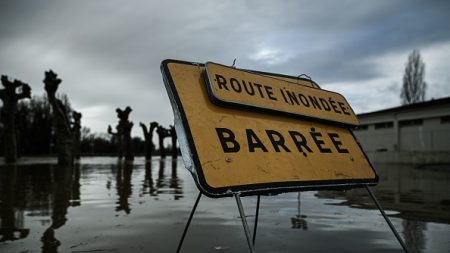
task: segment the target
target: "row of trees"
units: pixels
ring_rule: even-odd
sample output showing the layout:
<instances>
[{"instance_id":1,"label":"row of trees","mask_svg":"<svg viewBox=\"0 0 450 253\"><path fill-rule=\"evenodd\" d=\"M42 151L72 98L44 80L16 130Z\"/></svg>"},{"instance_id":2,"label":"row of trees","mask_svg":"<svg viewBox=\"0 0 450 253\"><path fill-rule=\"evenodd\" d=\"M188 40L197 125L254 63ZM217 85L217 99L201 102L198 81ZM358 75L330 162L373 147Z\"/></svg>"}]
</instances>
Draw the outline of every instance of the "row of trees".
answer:
<instances>
[{"instance_id":1,"label":"row of trees","mask_svg":"<svg viewBox=\"0 0 450 253\"><path fill-rule=\"evenodd\" d=\"M44 139L51 141L53 136L58 155L58 164L72 164L74 159L78 157L80 142L81 118L81 113L71 110L67 97L60 97L56 93L62 80L51 70L45 72L45 77L43 81L46 94L46 99L37 106L31 102L29 104L18 101L31 97L31 89L29 85L19 80L10 81L7 76L2 75L1 82L3 89L0 89L0 98L3 103L0 114L3 150L6 162L15 162L18 155L18 150L22 150L22 146L28 146L32 153L36 147L41 147L41 140ZM46 131L46 122L51 117L50 131ZM27 142L38 140L31 145L26 145ZM52 147L49 144L44 150ZM29 110L34 107L38 110ZM19 143L21 148L17 148Z\"/></svg>"},{"instance_id":2,"label":"row of trees","mask_svg":"<svg viewBox=\"0 0 450 253\"><path fill-rule=\"evenodd\" d=\"M29 155L42 155L58 153L58 164L71 164L75 158L79 158L80 153L89 154L117 154L120 159L124 156L126 160L134 160L134 154L145 154L146 158L150 159L152 155L166 156L165 148L156 151L152 138L155 129L159 138L159 147L164 147L164 138L170 137L173 143L168 148L172 150L172 156L177 156L179 152L176 147L176 136L174 127L167 129L155 122L151 122L148 130L144 123L140 123L145 137L145 141L137 137L131 138L132 121L127 120L132 109L128 107L124 110L116 109L119 120L114 133L109 125L107 134L91 134L89 128L81 127L81 113L73 110L66 94L57 95L56 91L61 81L53 71L45 72L44 86L47 95L35 96L28 100L31 96L31 90L28 85L18 80L10 81L7 76L2 76L2 84L5 88L0 90L0 97L4 105L0 109L0 144L0 154L4 154L6 162L14 162L18 156Z\"/></svg>"},{"instance_id":3,"label":"row of trees","mask_svg":"<svg viewBox=\"0 0 450 253\"><path fill-rule=\"evenodd\" d=\"M28 100L20 101L17 106L17 112L15 117L17 152L18 157L25 156L38 156L52 154L56 153L55 140L55 131L52 124L52 109L45 95L34 95ZM118 145L112 139L110 134L104 133L92 133L88 127L82 127L80 133L80 146L79 150L82 155L113 155L119 153ZM160 155L160 150L153 146L153 150L147 150L148 143L153 137L153 130L159 126L156 122L152 122L148 130L142 122L141 125L147 130L144 130L148 138L132 137L132 143L135 153L139 155L146 155L149 151L154 155ZM67 112L67 117L71 116L73 109L66 93L56 96L61 100L65 107ZM5 143L4 137L5 131L4 124L0 122L0 143ZM0 154L2 157L5 153L5 145L0 145ZM166 149L172 149L172 144L169 144ZM0 113L4 112L2 107L0 107Z\"/></svg>"}]
</instances>

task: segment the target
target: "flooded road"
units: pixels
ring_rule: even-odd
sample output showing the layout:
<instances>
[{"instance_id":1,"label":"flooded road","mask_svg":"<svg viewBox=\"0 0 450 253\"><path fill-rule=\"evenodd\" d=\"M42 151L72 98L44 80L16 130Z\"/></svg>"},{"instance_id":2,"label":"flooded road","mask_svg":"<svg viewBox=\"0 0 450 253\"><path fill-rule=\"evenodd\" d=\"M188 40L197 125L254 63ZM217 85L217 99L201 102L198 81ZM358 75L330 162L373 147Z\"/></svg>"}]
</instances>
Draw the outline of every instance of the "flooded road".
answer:
<instances>
[{"instance_id":1,"label":"flooded road","mask_svg":"<svg viewBox=\"0 0 450 253\"><path fill-rule=\"evenodd\" d=\"M139 157L133 164L120 163L114 158L95 157L83 159L73 168L66 168L53 165L55 161L51 159L37 159L25 160L14 166L0 165L0 252L175 252L177 245L198 192L192 177L185 168L181 159L176 161L155 159L149 164ZM276 196L262 196L256 243L257 252L402 252L401 248L366 192L361 189L344 192L333 192L327 191L280 194ZM431 165L423 166L375 164L380 177L380 184L373 190L402 237L412 252L450 252L450 165ZM234 198L212 199L202 196L181 252L247 252L246 240ZM244 197L243 202L250 226L253 227L256 197Z\"/></svg>"}]
</instances>

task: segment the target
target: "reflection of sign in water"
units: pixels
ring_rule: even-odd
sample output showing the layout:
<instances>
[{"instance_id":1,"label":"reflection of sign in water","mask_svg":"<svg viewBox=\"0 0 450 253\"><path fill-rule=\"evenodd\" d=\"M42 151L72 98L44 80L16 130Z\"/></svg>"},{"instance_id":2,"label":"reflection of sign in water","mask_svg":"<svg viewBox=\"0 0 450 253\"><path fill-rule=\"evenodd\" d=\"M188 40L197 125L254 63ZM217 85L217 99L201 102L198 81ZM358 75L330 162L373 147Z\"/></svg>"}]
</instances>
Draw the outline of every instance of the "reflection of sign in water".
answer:
<instances>
[{"instance_id":1,"label":"reflection of sign in water","mask_svg":"<svg viewBox=\"0 0 450 253\"><path fill-rule=\"evenodd\" d=\"M311 81L299 80L300 83L290 81L270 76L242 70L213 63L207 63L205 79L213 102L222 105L245 107L256 109L264 109L268 111L282 112L294 116L298 115L351 125L359 125L358 120L352 109L344 97L340 94L311 87L309 88Z\"/></svg>"},{"instance_id":2,"label":"reflection of sign in water","mask_svg":"<svg viewBox=\"0 0 450 253\"><path fill-rule=\"evenodd\" d=\"M177 132L185 163L194 175L202 193L214 197L228 196L236 192L249 195L264 192L291 191L322 188L343 187L349 188L377 182L378 178L350 130L344 127L290 117L286 114L277 115L251 111L237 103L233 107L227 106L223 107L212 103L209 97L204 76L205 67L198 64L167 60L162 63L162 70L166 87L170 96L175 115ZM344 98L334 97L338 109L350 113L349 118L354 115ZM261 93L270 100L276 96L275 85L272 90L261 87ZM228 85L228 89L232 89L229 75L221 73ZM318 91L316 98L323 96L320 89L307 88ZM290 90L299 94L296 88L288 86ZM226 82L218 77L220 82ZM259 98L256 103L262 103ZM345 104L341 106L338 101Z\"/></svg>"}]
</instances>

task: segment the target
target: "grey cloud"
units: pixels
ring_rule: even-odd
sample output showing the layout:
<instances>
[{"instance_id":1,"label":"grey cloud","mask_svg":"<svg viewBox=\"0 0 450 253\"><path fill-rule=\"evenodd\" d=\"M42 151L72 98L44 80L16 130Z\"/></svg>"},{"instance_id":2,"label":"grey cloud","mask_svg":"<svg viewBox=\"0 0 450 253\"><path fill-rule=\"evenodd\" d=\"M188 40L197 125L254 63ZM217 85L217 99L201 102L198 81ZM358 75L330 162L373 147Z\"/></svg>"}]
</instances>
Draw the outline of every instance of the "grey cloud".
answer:
<instances>
[{"instance_id":1,"label":"grey cloud","mask_svg":"<svg viewBox=\"0 0 450 253\"><path fill-rule=\"evenodd\" d=\"M54 68L64 80L63 91L69 94L70 99L83 108L100 104L111 106L111 115L104 119L110 120L114 115L114 108L132 103L135 108L131 117L144 121L157 120L169 124L172 119L159 68L160 61L167 58L204 62L210 60L230 65L236 57L238 67L295 75L307 73L320 83L360 81L373 79L383 74L370 59L387 53L423 47L450 40L450 4L446 1L376 1L370 2L344 1L198 1L140 1L126 4L121 1L26 1L1 2L0 7L0 72L31 82L35 92L42 89L41 80L45 69ZM268 56L280 58L275 60L254 57L263 50L275 50Z\"/></svg>"}]
</instances>

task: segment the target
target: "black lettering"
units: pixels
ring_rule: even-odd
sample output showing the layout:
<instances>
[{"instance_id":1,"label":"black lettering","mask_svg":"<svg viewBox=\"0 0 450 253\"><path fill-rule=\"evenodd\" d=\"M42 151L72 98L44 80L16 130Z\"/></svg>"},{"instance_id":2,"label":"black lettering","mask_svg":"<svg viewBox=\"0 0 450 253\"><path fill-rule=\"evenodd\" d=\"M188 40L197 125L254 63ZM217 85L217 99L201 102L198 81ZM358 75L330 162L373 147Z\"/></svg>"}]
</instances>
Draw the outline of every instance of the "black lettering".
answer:
<instances>
[{"instance_id":1,"label":"black lettering","mask_svg":"<svg viewBox=\"0 0 450 253\"><path fill-rule=\"evenodd\" d=\"M255 91L253 86L251 82L248 83L248 87L245 81L243 80L242 82L245 90L247 93L248 94L252 96L255 94Z\"/></svg>"},{"instance_id":2,"label":"black lettering","mask_svg":"<svg viewBox=\"0 0 450 253\"><path fill-rule=\"evenodd\" d=\"M322 146L326 143L323 140L319 139L322 135L320 132L316 132L314 128L311 128L311 130L310 134L319 150L322 153L330 153L332 152L331 149Z\"/></svg>"},{"instance_id":3,"label":"black lettering","mask_svg":"<svg viewBox=\"0 0 450 253\"><path fill-rule=\"evenodd\" d=\"M322 106L324 110L329 111L331 111L331 107L330 106L326 100L322 98L319 98L319 102L320 101Z\"/></svg>"},{"instance_id":4,"label":"black lettering","mask_svg":"<svg viewBox=\"0 0 450 253\"><path fill-rule=\"evenodd\" d=\"M329 101L333 109L336 113L342 114L342 112L336 109L338 109L338 108L335 101L332 100L330 96Z\"/></svg>"},{"instance_id":5,"label":"black lettering","mask_svg":"<svg viewBox=\"0 0 450 253\"><path fill-rule=\"evenodd\" d=\"M261 98L265 98L264 97L262 90L262 85L257 83L254 83L254 87L255 85L258 89L259 95L260 93Z\"/></svg>"},{"instance_id":6,"label":"black lettering","mask_svg":"<svg viewBox=\"0 0 450 253\"><path fill-rule=\"evenodd\" d=\"M266 130L267 135L273 146L276 152L280 152L280 148L278 147L282 147L286 152L291 152L285 144L285 140L283 136L278 132L273 130Z\"/></svg>"},{"instance_id":7,"label":"black lettering","mask_svg":"<svg viewBox=\"0 0 450 253\"><path fill-rule=\"evenodd\" d=\"M338 139L339 137L340 136L336 133L328 133L328 135L330 138L336 149L339 153L349 153L348 149L342 148L342 142Z\"/></svg>"},{"instance_id":8,"label":"black lettering","mask_svg":"<svg viewBox=\"0 0 450 253\"><path fill-rule=\"evenodd\" d=\"M263 152L268 152L267 148L266 148L262 142L258 137L253 130L249 129L246 129L247 140L248 144L249 152L254 152L256 148L261 148Z\"/></svg>"},{"instance_id":9,"label":"black lettering","mask_svg":"<svg viewBox=\"0 0 450 253\"><path fill-rule=\"evenodd\" d=\"M352 115L346 110L348 109L345 105L344 103L340 102L338 102L339 105L343 113L347 115Z\"/></svg>"},{"instance_id":10,"label":"black lettering","mask_svg":"<svg viewBox=\"0 0 450 253\"><path fill-rule=\"evenodd\" d=\"M226 87L226 83L227 83L225 78L222 76L218 74L216 74L216 80L219 88L222 89L222 85L226 90L229 90L227 86Z\"/></svg>"},{"instance_id":11,"label":"black lettering","mask_svg":"<svg viewBox=\"0 0 450 253\"><path fill-rule=\"evenodd\" d=\"M266 89L266 94L268 95L269 99L273 100L277 100L277 98L273 96L273 92L272 87L264 85L265 91Z\"/></svg>"},{"instance_id":12,"label":"black lettering","mask_svg":"<svg viewBox=\"0 0 450 253\"><path fill-rule=\"evenodd\" d=\"M299 152L303 153L303 154L306 158L307 154L303 149L304 148L309 152L313 152L311 148L307 145L307 141L304 135L296 131L289 131L290 136L297 148Z\"/></svg>"},{"instance_id":13,"label":"black lettering","mask_svg":"<svg viewBox=\"0 0 450 253\"><path fill-rule=\"evenodd\" d=\"M235 138L235 134L229 129L225 128L216 128L216 131L220 141L224 153L232 153L239 152L240 148L240 146L238 142L237 142Z\"/></svg>"},{"instance_id":14,"label":"black lettering","mask_svg":"<svg viewBox=\"0 0 450 253\"><path fill-rule=\"evenodd\" d=\"M299 97L302 104L307 107L310 107L309 101L307 99L303 94L299 94Z\"/></svg>"},{"instance_id":15,"label":"black lettering","mask_svg":"<svg viewBox=\"0 0 450 253\"><path fill-rule=\"evenodd\" d=\"M230 81L231 86L233 89L235 91L239 93L242 91L242 88L239 82L239 81L234 78L231 78Z\"/></svg>"},{"instance_id":16,"label":"black lettering","mask_svg":"<svg viewBox=\"0 0 450 253\"><path fill-rule=\"evenodd\" d=\"M294 105L294 101L298 106L299 104L299 102L295 94L294 93L287 90L286 91L286 92L288 96L289 100L290 98L291 105Z\"/></svg>"},{"instance_id":17,"label":"black lettering","mask_svg":"<svg viewBox=\"0 0 450 253\"><path fill-rule=\"evenodd\" d=\"M311 102L311 103L316 110L317 108L321 110L322 110L321 106L320 106L319 102L316 97L310 96L308 96L308 97Z\"/></svg>"},{"instance_id":18,"label":"black lettering","mask_svg":"<svg viewBox=\"0 0 450 253\"><path fill-rule=\"evenodd\" d=\"M284 89L280 89L281 93L283 98L286 103L289 103L287 99L283 90Z\"/></svg>"}]
</instances>

